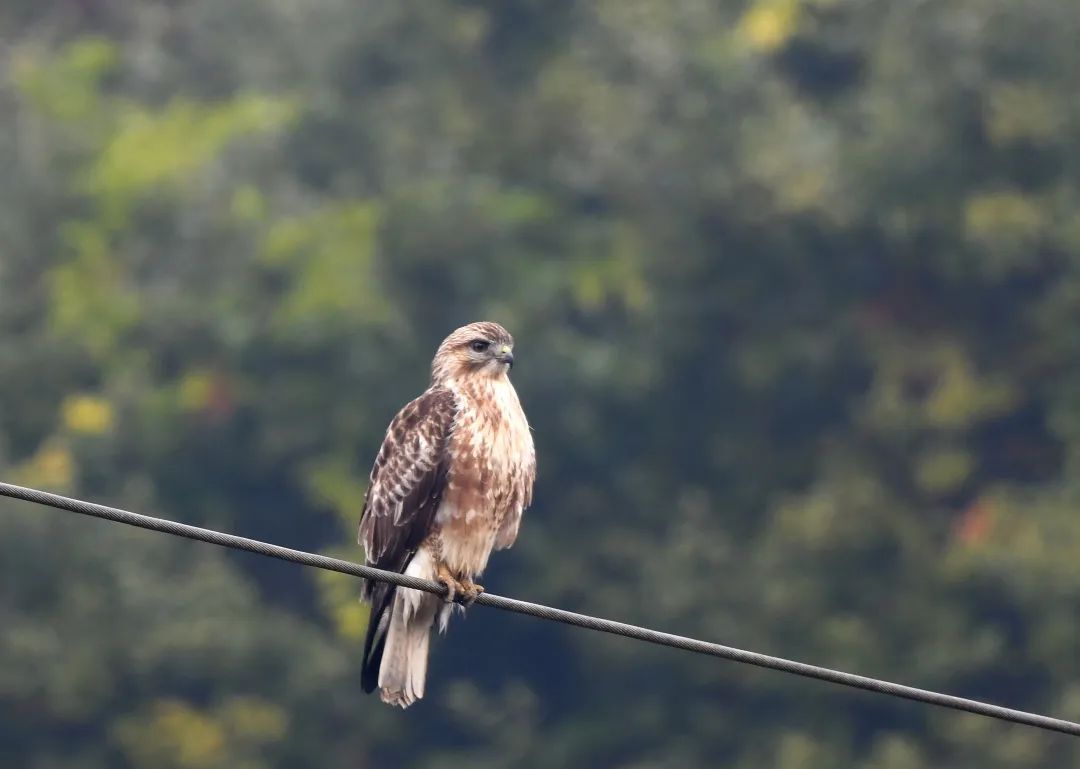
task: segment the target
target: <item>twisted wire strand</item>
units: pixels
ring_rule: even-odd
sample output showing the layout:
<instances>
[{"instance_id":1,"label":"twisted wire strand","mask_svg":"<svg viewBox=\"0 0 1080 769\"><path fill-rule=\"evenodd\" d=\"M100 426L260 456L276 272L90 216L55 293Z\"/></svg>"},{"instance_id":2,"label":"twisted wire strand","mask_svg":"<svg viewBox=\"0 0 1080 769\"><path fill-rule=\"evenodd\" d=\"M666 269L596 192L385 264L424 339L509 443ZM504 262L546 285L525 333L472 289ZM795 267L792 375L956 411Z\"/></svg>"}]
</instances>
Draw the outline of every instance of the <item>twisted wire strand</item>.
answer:
<instances>
[{"instance_id":1,"label":"twisted wire strand","mask_svg":"<svg viewBox=\"0 0 1080 769\"><path fill-rule=\"evenodd\" d=\"M483 592L476 600L477 604L624 637L882 694L934 705L1080 737L1079 723L882 680L663 632L647 628ZM0 495L41 505L229 548L251 552L303 565L445 596L447 587L438 583L304 551L58 495L43 491L0 482Z\"/></svg>"}]
</instances>

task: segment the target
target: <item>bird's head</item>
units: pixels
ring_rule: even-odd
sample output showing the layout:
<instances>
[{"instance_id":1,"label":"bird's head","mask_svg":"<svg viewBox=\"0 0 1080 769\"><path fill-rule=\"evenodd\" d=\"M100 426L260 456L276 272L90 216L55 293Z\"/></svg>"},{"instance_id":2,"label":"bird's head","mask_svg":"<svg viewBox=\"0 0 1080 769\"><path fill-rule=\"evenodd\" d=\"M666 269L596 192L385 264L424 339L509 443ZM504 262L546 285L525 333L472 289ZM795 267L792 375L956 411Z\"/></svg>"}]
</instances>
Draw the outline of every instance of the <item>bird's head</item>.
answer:
<instances>
[{"instance_id":1,"label":"bird's head","mask_svg":"<svg viewBox=\"0 0 1080 769\"><path fill-rule=\"evenodd\" d=\"M437 351L432 364L432 381L437 384L452 379L457 379L467 376L486 375L494 377L505 376L513 365L513 338L507 330L495 322L475 322L457 329L444 339Z\"/></svg>"}]
</instances>

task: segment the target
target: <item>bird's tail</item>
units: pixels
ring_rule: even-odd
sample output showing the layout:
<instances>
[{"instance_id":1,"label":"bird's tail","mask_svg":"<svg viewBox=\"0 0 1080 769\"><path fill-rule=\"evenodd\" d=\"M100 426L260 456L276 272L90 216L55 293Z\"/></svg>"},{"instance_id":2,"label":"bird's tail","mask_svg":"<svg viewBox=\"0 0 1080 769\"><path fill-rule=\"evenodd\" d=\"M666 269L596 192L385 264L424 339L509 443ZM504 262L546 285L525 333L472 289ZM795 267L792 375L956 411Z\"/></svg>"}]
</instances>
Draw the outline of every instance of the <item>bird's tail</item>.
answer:
<instances>
[{"instance_id":1,"label":"bird's tail","mask_svg":"<svg viewBox=\"0 0 1080 769\"><path fill-rule=\"evenodd\" d=\"M377 663L377 685L383 702L405 708L423 697L425 685L431 630L443 602L438 596L406 588L396 588L386 607L369 636L368 646L374 654L365 655L370 663ZM425 550L420 549L405 570L406 574L430 580L434 578L434 563ZM370 669L371 665L365 665L364 689L369 689L370 679L375 671Z\"/></svg>"},{"instance_id":2,"label":"bird's tail","mask_svg":"<svg viewBox=\"0 0 1080 769\"><path fill-rule=\"evenodd\" d=\"M372 604L363 652L361 681L363 692L371 693L378 687L378 677L384 652L391 614L395 597L395 586L385 583L371 583L365 582L362 598Z\"/></svg>"}]
</instances>

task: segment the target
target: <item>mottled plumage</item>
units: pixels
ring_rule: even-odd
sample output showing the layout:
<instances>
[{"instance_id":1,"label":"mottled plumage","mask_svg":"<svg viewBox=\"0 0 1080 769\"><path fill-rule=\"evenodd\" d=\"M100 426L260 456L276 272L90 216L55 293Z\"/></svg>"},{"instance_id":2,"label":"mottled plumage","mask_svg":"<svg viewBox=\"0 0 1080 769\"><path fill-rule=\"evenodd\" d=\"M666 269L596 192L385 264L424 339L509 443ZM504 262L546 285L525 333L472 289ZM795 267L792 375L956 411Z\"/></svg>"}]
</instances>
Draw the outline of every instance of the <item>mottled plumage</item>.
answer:
<instances>
[{"instance_id":1,"label":"mottled plumage","mask_svg":"<svg viewBox=\"0 0 1080 769\"><path fill-rule=\"evenodd\" d=\"M511 335L498 323L482 322L459 328L442 342L433 360L431 386L419 397L405 406L391 422L373 467L360 523L359 542L364 546L368 565L445 583L453 596L462 593L470 602L482 589L472 581L483 572L491 552L514 544L523 512L530 503L535 472L535 453L529 427L508 374L513 362ZM423 696L430 631L437 618L444 630L452 605L433 595L380 583L364 582L363 596L372 606L364 653L362 684L366 692L379 688L382 700L405 708Z\"/></svg>"}]
</instances>

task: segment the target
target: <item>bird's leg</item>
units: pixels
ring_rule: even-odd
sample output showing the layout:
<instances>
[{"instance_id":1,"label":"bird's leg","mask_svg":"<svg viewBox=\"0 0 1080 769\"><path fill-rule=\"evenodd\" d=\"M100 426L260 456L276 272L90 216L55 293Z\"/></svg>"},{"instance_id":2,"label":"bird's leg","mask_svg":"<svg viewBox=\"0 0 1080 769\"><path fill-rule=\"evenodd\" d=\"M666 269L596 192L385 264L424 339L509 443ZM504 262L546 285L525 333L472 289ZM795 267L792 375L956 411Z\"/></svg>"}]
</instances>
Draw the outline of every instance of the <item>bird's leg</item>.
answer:
<instances>
[{"instance_id":1,"label":"bird's leg","mask_svg":"<svg viewBox=\"0 0 1080 769\"><path fill-rule=\"evenodd\" d=\"M479 596L484 591L484 587L474 582L469 577L460 582L463 597L461 602L466 606L471 606Z\"/></svg>"},{"instance_id":2,"label":"bird's leg","mask_svg":"<svg viewBox=\"0 0 1080 769\"><path fill-rule=\"evenodd\" d=\"M445 563L440 563L437 570L436 581L446 586L448 591L444 598L447 603L454 603L458 595L465 593L465 586L455 578L448 568Z\"/></svg>"}]
</instances>

